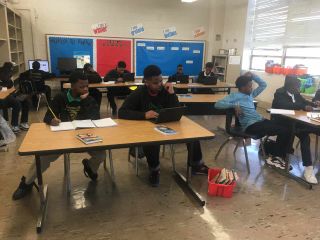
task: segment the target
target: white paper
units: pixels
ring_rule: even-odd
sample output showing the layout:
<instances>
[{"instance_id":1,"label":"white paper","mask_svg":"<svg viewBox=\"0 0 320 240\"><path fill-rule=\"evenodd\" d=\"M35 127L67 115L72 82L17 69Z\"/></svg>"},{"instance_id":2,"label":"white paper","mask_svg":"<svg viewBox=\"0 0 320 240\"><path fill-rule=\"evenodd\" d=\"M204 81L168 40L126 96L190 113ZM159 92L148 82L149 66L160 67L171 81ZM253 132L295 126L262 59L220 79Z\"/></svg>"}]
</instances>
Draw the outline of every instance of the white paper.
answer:
<instances>
[{"instance_id":1,"label":"white paper","mask_svg":"<svg viewBox=\"0 0 320 240\"><path fill-rule=\"evenodd\" d=\"M7 87L2 87L1 92L6 92L8 90Z\"/></svg>"},{"instance_id":2,"label":"white paper","mask_svg":"<svg viewBox=\"0 0 320 240\"><path fill-rule=\"evenodd\" d=\"M171 50L174 51L179 51L179 47L171 47Z\"/></svg>"},{"instance_id":3,"label":"white paper","mask_svg":"<svg viewBox=\"0 0 320 240\"><path fill-rule=\"evenodd\" d=\"M50 126L51 131L60 131L75 130L75 127L72 122L62 122L57 126Z\"/></svg>"},{"instance_id":4,"label":"white paper","mask_svg":"<svg viewBox=\"0 0 320 240\"><path fill-rule=\"evenodd\" d=\"M186 60L186 64L193 64L193 60Z\"/></svg>"},{"instance_id":5,"label":"white paper","mask_svg":"<svg viewBox=\"0 0 320 240\"><path fill-rule=\"evenodd\" d=\"M147 46L146 49L149 50L154 50L154 47L152 46Z\"/></svg>"},{"instance_id":6,"label":"white paper","mask_svg":"<svg viewBox=\"0 0 320 240\"><path fill-rule=\"evenodd\" d=\"M165 50L165 47L161 46L158 46L157 49L158 50L162 51Z\"/></svg>"},{"instance_id":7,"label":"white paper","mask_svg":"<svg viewBox=\"0 0 320 240\"><path fill-rule=\"evenodd\" d=\"M200 54L200 50L193 50L193 53L196 54Z\"/></svg>"},{"instance_id":8,"label":"white paper","mask_svg":"<svg viewBox=\"0 0 320 240\"><path fill-rule=\"evenodd\" d=\"M110 118L103 118L105 119L93 120L92 121L96 127L100 128L107 127L117 126L117 123Z\"/></svg>"},{"instance_id":9,"label":"white paper","mask_svg":"<svg viewBox=\"0 0 320 240\"><path fill-rule=\"evenodd\" d=\"M241 61L241 56L229 56L229 65L240 65Z\"/></svg>"},{"instance_id":10,"label":"white paper","mask_svg":"<svg viewBox=\"0 0 320 240\"><path fill-rule=\"evenodd\" d=\"M71 123L76 127L74 128L95 128L95 126L91 120L75 120Z\"/></svg>"},{"instance_id":11,"label":"white paper","mask_svg":"<svg viewBox=\"0 0 320 240\"><path fill-rule=\"evenodd\" d=\"M278 109L271 109L270 112L272 114L276 114L291 115L295 115L295 111L294 110Z\"/></svg>"},{"instance_id":12,"label":"white paper","mask_svg":"<svg viewBox=\"0 0 320 240\"><path fill-rule=\"evenodd\" d=\"M115 81L109 81L107 82L102 82L102 84L115 84Z\"/></svg>"}]
</instances>

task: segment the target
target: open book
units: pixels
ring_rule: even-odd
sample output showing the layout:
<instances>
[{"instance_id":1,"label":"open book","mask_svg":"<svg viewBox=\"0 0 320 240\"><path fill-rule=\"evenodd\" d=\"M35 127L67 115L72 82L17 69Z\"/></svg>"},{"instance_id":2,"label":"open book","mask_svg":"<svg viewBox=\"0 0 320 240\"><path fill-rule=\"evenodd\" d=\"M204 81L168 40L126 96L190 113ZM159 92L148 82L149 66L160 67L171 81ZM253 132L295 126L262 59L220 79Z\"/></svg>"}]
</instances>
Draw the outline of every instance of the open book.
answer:
<instances>
[{"instance_id":1,"label":"open book","mask_svg":"<svg viewBox=\"0 0 320 240\"><path fill-rule=\"evenodd\" d=\"M85 128L99 128L116 126L118 124L115 122L110 118L104 118L106 119L92 120L75 120L71 122L62 122L57 126L50 126L52 132L53 131L65 131L78 129Z\"/></svg>"}]
</instances>

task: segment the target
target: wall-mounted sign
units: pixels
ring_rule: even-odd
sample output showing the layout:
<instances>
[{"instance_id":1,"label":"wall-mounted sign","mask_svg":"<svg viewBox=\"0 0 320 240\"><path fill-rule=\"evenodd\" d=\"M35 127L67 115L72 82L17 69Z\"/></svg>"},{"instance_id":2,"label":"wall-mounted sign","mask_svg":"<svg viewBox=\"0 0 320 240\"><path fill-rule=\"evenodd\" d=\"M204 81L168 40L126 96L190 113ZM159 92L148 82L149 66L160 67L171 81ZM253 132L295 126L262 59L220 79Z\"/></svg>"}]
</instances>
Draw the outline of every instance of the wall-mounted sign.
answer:
<instances>
[{"instance_id":1,"label":"wall-mounted sign","mask_svg":"<svg viewBox=\"0 0 320 240\"><path fill-rule=\"evenodd\" d=\"M163 32L165 38L169 38L174 36L177 35L176 27L171 27L164 29Z\"/></svg>"},{"instance_id":2,"label":"wall-mounted sign","mask_svg":"<svg viewBox=\"0 0 320 240\"><path fill-rule=\"evenodd\" d=\"M93 24L92 27L91 27L94 34L99 34L105 32L107 32L108 27L107 23L104 22L102 23Z\"/></svg>"},{"instance_id":3,"label":"wall-mounted sign","mask_svg":"<svg viewBox=\"0 0 320 240\"><path fill-rule=\"evenodd\" d=\"M138 24L136 25L131 27L131 28L130 32L132 36L135 36L144 32L144 28L142 24Z\"/></svg>"}]
</instances>

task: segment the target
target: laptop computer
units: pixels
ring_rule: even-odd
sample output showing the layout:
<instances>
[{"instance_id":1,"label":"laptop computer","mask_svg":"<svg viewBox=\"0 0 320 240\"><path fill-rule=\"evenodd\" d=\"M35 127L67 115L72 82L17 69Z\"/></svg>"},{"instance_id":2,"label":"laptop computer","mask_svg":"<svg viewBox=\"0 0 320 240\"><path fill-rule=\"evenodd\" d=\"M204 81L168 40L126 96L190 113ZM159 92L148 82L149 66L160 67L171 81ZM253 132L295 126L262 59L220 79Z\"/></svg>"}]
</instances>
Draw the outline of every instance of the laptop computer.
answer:
<instances>
[{"instance_id":1,"label":"laptop computer","mask_svg":"<svg viewBox=\"0 0 320 240\"><path fill-rule=\"evenodd\" d=\"M123 76L124 81L127 82L131 82L135 80L135 73L125 73Z\"/></svg>"},{"instance_id":2,"label":"laptop computer","mask_svg":"<svg viewBox=\"0 0 320 240\"><path fill-rule=\"evenodd\" d=\"M217 83L218 78L215 74L215 76L208 76L203 79L202 80L202 84L207 85L216 85Z\"/></svg>"},{"instance_id":3,"label":"laptop computer","mask_svg":"<svg viewBox=\"0 0 320 240\"><path fill-rule=\"evenodd\" d=\"M176 82L179 83L185 84L189 83L189 75L177 75L176 78Z\"/></svg>"},{"instance_id":4,"label":"laptop computer","mask_svg":"<svg viewBox=\"0 0 320 240\"><path fill-rule=\"evenodd\" d=\"M162 123L177 121L179 121L184 113L186 109L186 107L175 107L171 108L166 108L160 109L158 118L154 119L151 119L150 121L157 124Z\"/></svg>"}]
</instances>

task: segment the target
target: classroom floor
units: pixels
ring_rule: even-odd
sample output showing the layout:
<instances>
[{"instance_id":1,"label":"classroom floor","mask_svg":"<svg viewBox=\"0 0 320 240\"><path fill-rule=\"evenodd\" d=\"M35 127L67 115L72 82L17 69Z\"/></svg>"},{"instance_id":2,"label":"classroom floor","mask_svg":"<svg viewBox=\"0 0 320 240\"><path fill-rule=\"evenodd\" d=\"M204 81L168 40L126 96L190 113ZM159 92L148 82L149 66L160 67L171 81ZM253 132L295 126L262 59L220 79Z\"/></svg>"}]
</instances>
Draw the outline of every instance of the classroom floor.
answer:
<instances>
[{"instance_id":1,"label":"classroom floor","mask_svg":"<svg viewBox=\"0 0 320 240\"><path fill-rule=\"evenodd\" d=\"M204 208L199 207L179 186L173 177L168 147L165 156L161 161L161 183L159 188L151 188L147 183L148 170L145 160L140 161L140 175L136 178L134 166L127 161L128 149L113 151L116 185L112 186L109 173L104 171L102 165L99 170L99 181L95 185L84 176L81 161L86 154L72 154L71 159L71 170L72 192L69 198L66 194L64 186L63 159L54 162L44 176L44 181L49 184L49 202L45 227L42 234L36 235L35 227L39 204L38 196L36 191L20 201L12 201L11 197L19 182L21 177L27 170L33 159L32 157L18 157L17 151L25 133L18 135L16 143L10 145L9 152L0 152L0 239L95 239L152 239L156 240L216 239L226 240L259 239L320 239L320 218L318 213L320 206L320 189L317 185L312 191L303 186L278 174L266 167L257 154L258 145L254 141L248 149L251 166L251 174L247 175L243 150L239 149L236 154L236 169L241 176L232 198L228 199L207 196L207 179L203 176L195 176L191 179L195 187L208 202ZM211 167L217 166L230 168L234 167L233 144L229 144L222 152L218 161L214 161L214 155L218 147L226 137L217 127L224 124L224 116L191 116L192 119L218 134L214 140L203 141L202 145L205 162ZM186 145L176 145L177 169L185 170L186 152ZM45 108L44 107L37 113L32 110L30 122L37 122L42 120ZM301 174L301 163L293 157L293 165L298 169L296 173ZM102 112L106 114L106 109L102 107ZM301 155L296 151L297 159Z\"/></svg>"}]
</instances>

